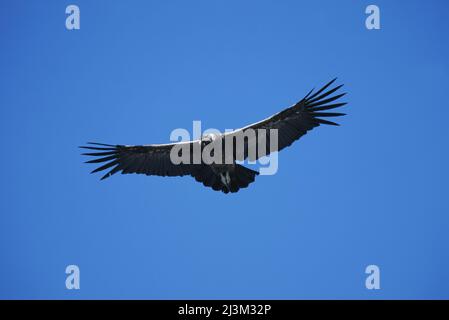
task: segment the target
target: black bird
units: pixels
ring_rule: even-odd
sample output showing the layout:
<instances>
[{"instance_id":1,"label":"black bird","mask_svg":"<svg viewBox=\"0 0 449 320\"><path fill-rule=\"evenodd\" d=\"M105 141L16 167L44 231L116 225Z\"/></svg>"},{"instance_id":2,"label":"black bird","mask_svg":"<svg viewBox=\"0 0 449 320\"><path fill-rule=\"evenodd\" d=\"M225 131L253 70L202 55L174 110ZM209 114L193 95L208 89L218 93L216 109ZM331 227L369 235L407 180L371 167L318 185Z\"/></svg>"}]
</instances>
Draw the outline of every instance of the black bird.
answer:
<instances>
[{"instance_id":1,"label":"black bird","mask_svg":"<svg viewBox=\"0 0 449 320\"><path fill-rule=\"evenodd\" d=\"M266 143L266 154L281 150L290 145L308 132L321 124L334 125L338 124L321 118L342 116L346 114L331 112L321 112L343 106L347 103L333 103L347 93L332 95L344 85L341 85L328 89L336 80L335 78L313 94L313 89L301 100L292 106L266 119L231 132L223 133L219 135L207 135L198 140L166 144L159 144L132 146L126 145L115 145L96 143L87 143L90 145L80 147L96 151L82 154L88 156L101 157L85 162L89 163L106 163L90 173L111 169L100 179L104 179L118 172L125 174L133 173L162 176L179 176L190 175L207 187L226 193L233 193L255 181L255 177L260 173L236 163L247 158L254 160L260 158L259 154L250 156L250 147L254 146L258 151L263 147L257 143ZM234 146L231 153L226 155L229 162L214 162L210 163L201 158L199 162L193 162L194 152L201 152L212 143L216 144L230 137L235 141L237 135L245 135L251 130L255 131L257 136L253 139L246 137L240 151ZM278 139L277 150L269 149L270 136L268 132L272 129L277 129ZM189 152L189 160L176 164L172 160L170 153L176 149L176 154L181 157L183 152ZM266 140L257 140L263 136ZM221 146L225 145L224 141Z\"/></svg>"}]
</instances>

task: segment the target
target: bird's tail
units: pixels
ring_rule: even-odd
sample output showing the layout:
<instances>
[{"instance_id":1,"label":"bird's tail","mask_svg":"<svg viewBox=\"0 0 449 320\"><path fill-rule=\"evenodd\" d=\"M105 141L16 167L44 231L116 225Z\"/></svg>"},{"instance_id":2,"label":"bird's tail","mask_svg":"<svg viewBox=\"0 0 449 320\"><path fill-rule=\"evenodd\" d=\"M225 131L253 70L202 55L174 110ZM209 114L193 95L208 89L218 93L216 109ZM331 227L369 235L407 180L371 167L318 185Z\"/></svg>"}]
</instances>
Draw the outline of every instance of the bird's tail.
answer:
<instances>
[{"instance_id":1,"label":"bird's tail","mask_svg":"<svg viewBox=\"0 0 449 320\"><path fill-rule=\"evenodd\" d=\"M229 192L233 193L237 192L242 188L246 188L250 184L255 181L255 177L259 174L258 172L247 168L241 165L234 165L234 170L231 170L222 174L214 172L209 165L202 165L199 170L192 174L198 182L202 182L204 186L210 187L216 191L221 191L227 194Z\"/></svg>"},{"instance_id":2,"label":"bird's tail","mask_svg":"<svg viewBox=\"0 0 449 320\"><path fill-rule=\"evenodd\" d=\"M241 165L236 164L235 167L234 171L230 172L229 177L230 175L230 182L227 187L226 189L231 192L233 193L238 191L239 189L248 187L248 185L255 181L255 177L259 174L258 172L245 167ZM228 192L224 191L222 191L226 193Z\"/></svg>"}]
</instances>

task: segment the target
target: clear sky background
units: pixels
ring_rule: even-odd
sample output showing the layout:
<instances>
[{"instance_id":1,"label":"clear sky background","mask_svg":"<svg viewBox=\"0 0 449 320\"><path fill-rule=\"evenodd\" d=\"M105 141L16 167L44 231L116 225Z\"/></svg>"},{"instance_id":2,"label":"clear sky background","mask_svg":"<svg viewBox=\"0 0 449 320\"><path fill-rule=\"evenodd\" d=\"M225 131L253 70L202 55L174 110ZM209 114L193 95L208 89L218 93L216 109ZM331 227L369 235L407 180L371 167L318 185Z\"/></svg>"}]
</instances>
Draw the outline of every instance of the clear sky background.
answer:
<instances>
[{"instance_id":1,"label":"clear sky background","mask_svg":"<svg viewBox=\"0 0 449 320\"><path fill-rule=\"evenodd\" d=\"M2 177L0 181L0 298L175 298L179 299L216 298L294 299L305 298L449 298L448 121L449 62L448 1L120 1L0 1L0 136ZM341 127L319 127L280 154L278 174L258 177L256 183L234 195L225 195L206 188L189 177L169 178L119 174L100 183L100 175L89 175L94 166L85 164L78 147L88 141L123 144L165 143L174 128L191 128L193 120L201 120L204 128L236 128L264 118L296 102L313 87L319 86L336 76L345 84L348 117L340 118ZM81 30L68 32L65 27L65 6L74 3L81 9ZM381 8L381 30L368 31L365 27L365 6L374 3ZM381 269L381 290L372 291L365 289L365 268L374 263ZM65 268L72 263L81 268L81 290L65 289Z\"/></svg>"}]
</instances>

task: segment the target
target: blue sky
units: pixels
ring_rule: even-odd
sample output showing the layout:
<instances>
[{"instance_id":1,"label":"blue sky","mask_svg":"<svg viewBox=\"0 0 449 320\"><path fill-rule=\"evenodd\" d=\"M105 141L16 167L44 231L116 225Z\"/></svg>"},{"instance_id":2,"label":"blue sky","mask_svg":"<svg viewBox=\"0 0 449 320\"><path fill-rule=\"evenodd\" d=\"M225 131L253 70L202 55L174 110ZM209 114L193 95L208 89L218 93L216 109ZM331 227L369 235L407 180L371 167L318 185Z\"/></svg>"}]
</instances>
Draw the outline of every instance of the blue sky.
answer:
<instances>
[{"instance_id":1,"label":"blue sky","mask_svg":"<svg viewBox=\"0 0 449 320\"><path fill-rule=\"evenodd\" d=\"M198 299L233 298L310 299L449 298L449 216L447 190L449 153L447 146L449 109L446 96L449 89L448 5L446 1L116 1L9 1L0 2L0 84L2 168L0 213L0 298L77 298ZM278 174L258 177L256 183L236 194L226 195L205 188L190 177L172 178L117 175L101 183L98 175L92 175L77 146L89 141L123 144L164 143L174 128L191 128L193 120L201 120L204 128L236 128L264 118L297 101L312 87L319 86L336 76L345 85L348 116L341 119L341 127L320 127L280 154ZM381 30L368 31L365 27L365 6L374 3L381 9ZM381 269L381 290L365 289L365 266L376 263ZM81 30L65 30L66 6L73 3L81 8ZM74 263L81 269L81 290L65 289L65 268Z\"/></svg>"}]
</instances>

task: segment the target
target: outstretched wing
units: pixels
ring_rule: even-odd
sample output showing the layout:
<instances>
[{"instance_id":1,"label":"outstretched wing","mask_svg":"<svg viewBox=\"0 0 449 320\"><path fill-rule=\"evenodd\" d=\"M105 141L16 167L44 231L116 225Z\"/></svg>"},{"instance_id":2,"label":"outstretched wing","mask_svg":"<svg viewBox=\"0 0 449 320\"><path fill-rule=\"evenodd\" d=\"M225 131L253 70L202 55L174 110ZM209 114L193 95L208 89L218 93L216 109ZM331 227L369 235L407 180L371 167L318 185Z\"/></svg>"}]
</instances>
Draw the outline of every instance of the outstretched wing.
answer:
<instances>
[{"instance_id":1,"label":"outstretched wing","mask_svg":"<svg viewBox=\"0 0 449 320\"><path fill-rule=\"evenodd\" d=\"M310 130L322 124L337 125L339 124L321 118L340 116L344 113L322 112L343 106L347 103L333 103L346 94L345 93L333 95L343 85L327 90L336 80L335 79L316 92L311 91L300 101L294 105L264 120L234 131L226 133L222 136L234 138L241 134L245 135L251 128L257 134L251 139L245 139L242 152L234 150L233 156L235 160L245 160L248 156L249 146L253 145L258 149L259 134L265 134L266 148L266 154L275 151L279 151L290 145ZM200 166L193 164L192 157L189 163L174 164L171 160L170 154L173 147L180 144L187 144L191 157L198 149L194 148L194 144L200 144L199 150L201 150L201 140L169 144L133 146L101 144L97 143L88 143L91 145L80 147L95 151L83 155L98 157L86 163L103 163L100 167L92 171L92 173L109 170L102 178L102 180L120 171L124 174L133 173L150 175L169 176L197 175ZM278 148L270 151L270 129L278 129ZM257 129L266 129L263 133ZM256 153L256 160L260 155Z\"/></svg>"},{"instance_id":2,"label":"outstretched wing","mask_svg":"<svg viewBox=\"0 0 449 320\"><path fill-rule=\"evenodd\" d=\"M124 174L136 173L140 174L164 176L181 176L194 174L199 167L193 163L187 164L182 163L178 164L173 164L170 157L170 152L175 145L183 144L187 144L192 155L193 144L201 142L197 141L182 142L178 143L157 145L128 146L120 145L113 145L97 143L87 143L90 145L81 147L95 152L83 153L83 155L98 157L95 159L87 161L85 163L101 163L102 165L91 172L92 173L107 170L109 171L101 178L103 180L120 171Z\"/></svg>"},{"instance_id":3,"label":"outstretched wing","mask_svg":"<svg viewBox=\"0 0 449 320\"><path fill-rule=\"evenodd\" d=\"M264 120L247 126L225 134L224 136L229 138L241 135L246 136L240 152L235 150L236 148L234 143L234 159L242 161L248 157L248 147L252 145L258 150L260 146L257 146L258 141L266 141L266 155L272 152L281 150L290 145L315 127L322 124L333 125L339 125L336 123L322 118L343 116L345 113L326 112L329 110L344 106L347 103L335 103L335 101L344 96L346 93L333 95L336 91L340 89L343 85L327 90L337 79L333 79L314 94L311 90L304 98L294 105ZM277 150L270 150L270 129L278 129L278 146ZM256 136L245 135L249 129L255 130ZM265 140L259 140L259 134L265 134ZM260 157L257 152L256 159ZM267 129L259 131L257 129Z\"/></svg>"}]
</instances>

